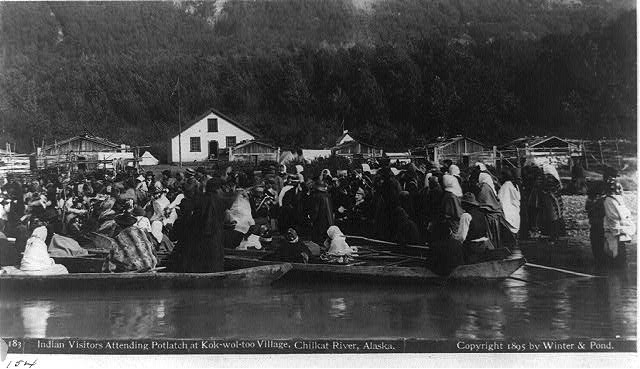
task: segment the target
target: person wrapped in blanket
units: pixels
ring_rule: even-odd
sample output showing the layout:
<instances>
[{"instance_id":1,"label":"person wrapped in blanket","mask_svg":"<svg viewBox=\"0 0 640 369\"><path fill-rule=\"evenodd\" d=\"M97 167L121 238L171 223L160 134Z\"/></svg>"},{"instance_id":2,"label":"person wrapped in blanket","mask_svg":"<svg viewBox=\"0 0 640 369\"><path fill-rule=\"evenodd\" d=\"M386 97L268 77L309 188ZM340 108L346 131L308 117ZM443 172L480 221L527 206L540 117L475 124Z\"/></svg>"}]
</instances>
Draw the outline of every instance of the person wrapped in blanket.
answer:
<instances>
[{"instance_id":1,"label":"person wrapped in blanket","mask_svg":"<svg viewBox=\"0 0 640 369\"><path fill-rule=\"evenodd\" d=\"M563 201L561 196L562 184L558 173L555 167L550 164L545 164L543 167L544 178L543 180L541 216L542 233L550 238L550 242L552 243L565 234L565 228L563 216Z\"/></svg>"},{"instance_id":2,"label":"person wrapped in blanket","mask_svg":"<svg viewBox=\"0 0 640 369\"><path fill-rule=\"evenodd\" d=\"M48 232L46 226L39 226L33 230L32 234L27 241L24 253L20 265L20 270L28 274L37 275L48 275L69 274L65 266L58 264L49 256L46 243L47 235Z\"/></svg>"},{"instance_id":3,"label":"person wrapped in blanket","mask_svg":"<svg viewBox=\"0 0 640 369\"><path fill-rule=\"evenodd\" d=\"M607 259L609 264L616 267L624 267L626 264L626 246L631 241L631 237L635 235L636 231L635 221L631 217L631 213L624 201L622 185L616 179L612 178L607 181L606 195L604 199L604 217L603 221L604 233L604 254Z\"/></svg>"},{"instance_id":4,"label":"person wrapped in blanket","mask_svg":"<svg viewBox=\"0 0 640 369\"><path fill-rule=\"evenodd\" d=\"M119 231L115 236L113 246L107 260L107 271L112 272L130 272L134 271L138 272L147 271L153 269L157 266L158 262L153 242L150 239L145 231L137 226L138 219L128 212L119 215L115 218Z\"/></svg>"},{"instance_id":5,"label":"person wrapped in blanket","mask_svg":"<svg viewBox=\"0 0 640 369\"><path fill-rule=\"evenodd\" d=\"M353 257L357 252L357 248L349 246L346 241L346 237L337 226L332 226L327 229L327 234L328 238L324 241L324 245L327 251L319 256L322 260L328 263L348 264L353 262Z\"/></svg>"}]
</instances>

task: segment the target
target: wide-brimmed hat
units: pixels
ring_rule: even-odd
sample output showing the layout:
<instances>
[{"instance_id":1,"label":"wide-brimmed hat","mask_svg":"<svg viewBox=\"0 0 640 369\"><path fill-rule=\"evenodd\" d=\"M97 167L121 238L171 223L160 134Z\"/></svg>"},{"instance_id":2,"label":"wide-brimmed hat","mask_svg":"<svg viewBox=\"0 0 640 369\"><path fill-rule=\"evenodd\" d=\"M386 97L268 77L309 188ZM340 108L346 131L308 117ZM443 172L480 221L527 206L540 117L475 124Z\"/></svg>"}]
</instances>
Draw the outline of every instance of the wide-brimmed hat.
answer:
<instances>
[{"instance_id":1,"label":"wide-brimmed hat","mask_svg":"<svg viewBox=\"0 0 640 369\"><path fill-rule=\"evenodd\" d=\"M195 175L196 173L196 171L192 168L186 168L185 173L187 175Z\"/></svg>"},{"instance_id":2,"label":"wide-brimmed hat","mask_svg":"<svg viewBox=\"0 0 640 369\"><path fill-rule=\"evenodd\" d=\"M288 228L287 232L285 237L287 241L291 243L296 242L299 240L297 232L292 228Z\"/></svg>"},{"instance_id":3,"label":"wide-brimmed hat","mask_svg":"<svg viewBox=\"0 0 640 369\"><path fill-rule=\"evenodd\" d=\"M137 223L137 219L134 216L127 212L125 212L115 217L115 222L119 225L126 228L132 226Z\"/></svg>"},{"instance_id":4,"label":"wide-brimmed hat","mask_svg":"<svg viewBox=\"0 0 640 369\"><path fill-rule=\"evenodd\" d=\"M476 206L477 206L481 205L478 203L474 194L470 192L464 193L461 199L461 202L464 203Z\"/></svg>"},{"instance_id":5,"label":"wide-brimmed hat","mask_svg":"<svg viewBox=\"0 0 640 369\"><path fill-rule=\"evenodd\" d=\"M145 212L143 208L139 206L137 206L133 209L132 214L135 216L144 216L145 214Z\"/></svg>"}]
</instances>

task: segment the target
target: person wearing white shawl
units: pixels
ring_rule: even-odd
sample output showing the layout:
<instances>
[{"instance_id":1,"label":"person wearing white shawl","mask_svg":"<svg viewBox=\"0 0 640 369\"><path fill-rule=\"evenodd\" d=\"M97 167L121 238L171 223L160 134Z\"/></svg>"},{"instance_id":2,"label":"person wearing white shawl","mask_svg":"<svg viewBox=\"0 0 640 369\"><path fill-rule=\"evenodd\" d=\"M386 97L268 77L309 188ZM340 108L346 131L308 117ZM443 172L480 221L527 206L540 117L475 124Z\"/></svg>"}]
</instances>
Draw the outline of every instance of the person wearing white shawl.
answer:
<instances>
[{"instance_id":1,"label":"person wearing white shawl","mask_svg":"<svg viewBox=\"0 0 640 369\"><path fill-rule=\"evenodd\" d=\"M461 206L462 191L456 178L449 174L445 174L442 178L444 190L441 201L441 208L440 210L443 217L442 222L444 234L447 236L456 232L459 226L459 222L460 218L464 212Z\"/></svg>"},{"instance_id":2,"label":"person wearing white shawl","mask_svg":"<svg viewBox=\"0 0 640 369\"><path fill-rule=\"evenodd\" d=\"M630 210L626 206L623 196L623 190L621 184L614 180L609 180L608 187L603 205L605 216L603 217L604 237L605 241L604 246L604 253L620 266L624 266L626 259L626 245L631 241L631 237L635 235L636 231L636 222L632 219Z\"/></svg>"},{"instance_id":3,"label":"person wearing white shawl","mask_svg":"<svg viewBox=\"0 0 640 369\"><path fill-rule=\"evenodd\" d=\"M513 184L511 172L505 170L504 181L498 193L498 197L502 206L505 218L509 226L511 232L516 236L520 227L520 211L521 195L518 187Z\"/></svg>"},{"instance_id":4,"label":"person wearing white shawl","mask_svg":"<svg viewBox=\"0 0 640 369\"><path fill-rule=\"evenodd\" d=\"M240 192L229 210L227 210L229 219L234 225L234 230L243 234L243 235L247 234L251 226L255 224L254 220L251 213L251 206L247 194L244 192Z\"/></svg>"},{"instance_id":5,"label":"person wearing white shawl","mask_svg":"<svg viewBox=\"0 0 640 369\"><path fill-rule=\"evenodd\" d=\"M332 256L350 256L355 252L354 248L349 246L346 241L346 236L342 232L337 226L332 226L327 229L327 234L328 238L325 242L325 247L328 247L327 255Z\"/></svg>"},{"instance_id":6,"label":"person wearing white shawl","mask_svg":"<svg viewBox=\"0 0 640 369\"><path fill-rule=\"evenodd\" d=\"M445 174L443 177L443 184L444 190L453 193L454 195L458 197L462 197L463 195L462 190L458 181L453 175L449 174Z\"/></svg>"},{"instance_id":7,"label":"person wearing white shawl","mask_svg":"<svg viewBox=\"0 0 640 369\"><path fill-rule=\"evenodd\" d=\"M550 242L555 242L561 236L565 235L565 226L563 217L564 209L563 199L561 195L562 185L559 175L555 167L550 164L545 164L542 169L544 174L543 179L541 210L541 217L542 233L550 237Z\"/></svg>"},{"instance_id":8,"label":"person wearing white shawl","mask_svg":"<svg viewBox=\"0 0 640 369\"><path fill-rule=\"evenodd\" d=\"M27 241L22 260L20 266L20 270L29 274L45 275L68 274L67 268L62 265L55 264L55 261L51 258L49 256L45 242L47 235L47 229L43 226L35 228L31 236Z\"/></svg>"},{"instance_id":9,"label":"person wearing white shawl","mask_svg":"<svg viewBox=\"0 0 640 369\"><path fill-rule=\"evenodd\" d=\"M544 164L543 167L543 172L545 175L547 174L552 176L557 180L560 185L560 188L562 188L562 183L559 175L556 168L553 165L549 164Z\"/></svg>"}]
</instances>

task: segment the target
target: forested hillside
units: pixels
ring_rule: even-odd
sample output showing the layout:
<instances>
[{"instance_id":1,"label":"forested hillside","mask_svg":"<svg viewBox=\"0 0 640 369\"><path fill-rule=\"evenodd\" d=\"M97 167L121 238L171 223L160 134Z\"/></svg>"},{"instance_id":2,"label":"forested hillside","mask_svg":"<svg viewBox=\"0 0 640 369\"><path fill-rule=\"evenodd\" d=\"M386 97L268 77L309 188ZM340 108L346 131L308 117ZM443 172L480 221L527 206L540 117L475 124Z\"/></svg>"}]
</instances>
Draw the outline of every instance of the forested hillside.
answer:
<instances>
[{"instance_id":1,"label":"forested hillside","mask_svg":"<svg viewBox=\"0 0 640 369\"><path fill-rule=\"evenodd\" d=\"M178 94L184 122L211 106L258 129L269 139L284 147L330 145L345 126L366 140L392 149L414 145L439 135L467 134L493 144L526 134L555 134L573 137L636 136L636 22L633 1L491 0L391 0L243 1L231 0L200 2L105 2L1 3L0 144L15 143L19 151L28 152L43 143L85 132L132 144L153 144L155 153L164 155L167 139L178 131Z\"/></svg>"}]
</instances>

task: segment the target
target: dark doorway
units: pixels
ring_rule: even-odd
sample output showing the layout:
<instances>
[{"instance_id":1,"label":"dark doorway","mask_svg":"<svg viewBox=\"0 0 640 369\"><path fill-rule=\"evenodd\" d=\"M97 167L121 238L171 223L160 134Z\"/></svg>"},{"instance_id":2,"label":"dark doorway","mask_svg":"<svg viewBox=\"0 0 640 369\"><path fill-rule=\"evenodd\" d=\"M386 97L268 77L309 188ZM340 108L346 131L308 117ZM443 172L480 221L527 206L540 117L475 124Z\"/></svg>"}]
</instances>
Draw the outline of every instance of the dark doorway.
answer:
<instances>
[{"instance_id":1,"label":"dark doorway","mask_svg":"<svg viewBox=\"0 0 640 369\"><path fill-rule=\"evenodd\" d=\"M217 159L218 157L218 148L219 146L217 141L215 140L211 140L213 141L209 141L209 158L212 159Z\"/></svg>"}]
</instances>

